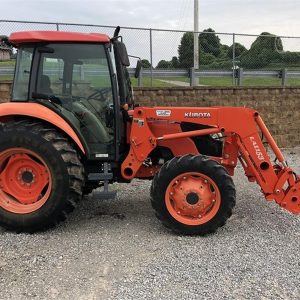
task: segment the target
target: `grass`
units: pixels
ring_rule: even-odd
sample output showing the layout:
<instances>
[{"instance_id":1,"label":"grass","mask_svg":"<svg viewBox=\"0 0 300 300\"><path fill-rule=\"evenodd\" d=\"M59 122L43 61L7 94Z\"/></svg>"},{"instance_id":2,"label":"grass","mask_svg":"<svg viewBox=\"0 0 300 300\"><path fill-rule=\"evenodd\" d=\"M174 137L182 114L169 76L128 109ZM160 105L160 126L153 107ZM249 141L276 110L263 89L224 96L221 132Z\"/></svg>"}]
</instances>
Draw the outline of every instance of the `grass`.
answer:
<instances>
[{"instance_id":1,"label":"grass","mask_svg":"<svg viewBox=\"0 0 300 300\"><path fill-rule=\"evenodd\" d=\"M13 75L0 75L0 81L13 80Z\"/></svg>"},{"instance_id":2,"label":"grass","mask_svg":"<svg viewBox=\"0 0 300 300\"><path fill-rule=\"evenodd\" d=\"M281 78L265 78L249 77L245 77L242 82L242 86L281 86ZM199 78L199 85L214 87L215 86L222 86L229 87L234 86L233 82L231 77L207 77L205 78ZM170 83L173 81L178 81L185 82L189 83L189 78L181 77L171 77L169 78L166 77L162 78L153 78L152 87L171 87L177 85ZM300 86L300 78L288 78L287 82L287 86ZM143 79L143 87L151 87L151 78L145 77ZM134 78L132 78L132 83L134 87L138 86L137 80ZM165 82L169 80L170 82Z\"/></svg>"},{"instance_id":3,"label":"grass","mask_svg":"<svg viewBox=\"0 0 300 300\"><path fill-rule=\"evenodd\" d=\"M6 61L0 61L0 67L10 66L14 66L15 64L15 60L8 60Z\"/></svg>"},{"instance_id":4,"label":"grass","mask_svg":"<svg viewBox=\"0 0 300 300\"><path fill-rule=\"evenodd\" d=\"M173 78L164 78L159 79L157 78L153 78L152 82L152 86L155 87L167 87L176 86L176 85L162 81L163 80L176 80ZM149 77L144 77L142 81L142 86L145 87L151 87L151 78ZM135 78L131 78L132 86L134 87L138 87L138 80ZM183 79L182 81L186 78L181 78Z\"/></svg>"}]
</instances>

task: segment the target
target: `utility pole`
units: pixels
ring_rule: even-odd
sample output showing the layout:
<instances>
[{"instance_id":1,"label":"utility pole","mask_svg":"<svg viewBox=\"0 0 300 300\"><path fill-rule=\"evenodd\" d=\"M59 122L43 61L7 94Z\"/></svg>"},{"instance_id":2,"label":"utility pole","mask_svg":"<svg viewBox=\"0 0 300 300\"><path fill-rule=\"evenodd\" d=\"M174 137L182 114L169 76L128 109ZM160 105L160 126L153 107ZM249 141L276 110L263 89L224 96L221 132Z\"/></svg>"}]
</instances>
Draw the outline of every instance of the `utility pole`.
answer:
<instances>
[{"instance_id":1,"label":"utility pole","mask_svg":"<svg viewBox=\"0 0 300 300\"><path fill-rule=\"evenodd\" d=\"M194 0L194 67L195 69L199 69L199 43L198 39L199 25L199 0Z\"/></svg>"}]
</instances>

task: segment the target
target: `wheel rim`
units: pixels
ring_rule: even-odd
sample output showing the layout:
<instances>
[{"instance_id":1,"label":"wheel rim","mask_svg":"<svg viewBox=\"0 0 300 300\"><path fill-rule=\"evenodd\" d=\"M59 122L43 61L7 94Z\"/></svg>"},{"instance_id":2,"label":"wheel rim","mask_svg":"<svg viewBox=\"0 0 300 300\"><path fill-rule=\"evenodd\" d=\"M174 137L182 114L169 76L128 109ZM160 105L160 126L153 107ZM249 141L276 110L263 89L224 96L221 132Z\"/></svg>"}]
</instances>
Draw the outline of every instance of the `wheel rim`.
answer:
<instances>
[{"instance_id":1,"label":"wheel rim","mask_svg":"<svg viewBox=\"0 0 300 300\"><path fill-rule=\"evenodd\" d=\"M51 174L47 165L41 157L32 151L22 148L12 148L0 153L0 207L12 213L24 214L34 212L43 206L49 198L51 193L52 183Z\"/></svg>"},{"instance_id":2,"label":"wheel rim","mask_svg":"<svg viewBox=\"0 0 300 300\"><path fill-rule=\"evenodd\" d=\"M179 222L186 225L192 225L194 226L206 223L212 219L217 213L221 204L221 198L219 189L214 181L209 177L201 173L193 172L190 172L181 174L173 179L168 186L166 191L165 200L167 209L173 218Z\"/></svg>"}]
</instances>

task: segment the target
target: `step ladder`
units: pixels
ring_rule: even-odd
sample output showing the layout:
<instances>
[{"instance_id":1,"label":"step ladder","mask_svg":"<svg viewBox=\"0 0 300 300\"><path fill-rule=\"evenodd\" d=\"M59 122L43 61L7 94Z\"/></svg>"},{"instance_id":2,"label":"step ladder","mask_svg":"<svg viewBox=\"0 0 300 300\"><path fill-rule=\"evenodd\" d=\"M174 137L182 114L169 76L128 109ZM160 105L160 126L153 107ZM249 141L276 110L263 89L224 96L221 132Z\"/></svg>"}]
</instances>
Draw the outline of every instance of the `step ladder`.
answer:
<instances>
[{"instance_id":1,"label":"step ladder","mask_svg":"<svg viewBox=\"0 0 300 300\"><path fill-rule=\"evenodd\" d=\"M102 183L103 190L101 191L93 191L92 196L93 199L101 200L106 199L115 199L117 192L115 191L109 191L109 181L113 179L113 174L111 171L111 165L106 162L102 165L101 169L102 173L89 173L88 176L88 180L91 181Z\"/></svg>"}]
</instances>

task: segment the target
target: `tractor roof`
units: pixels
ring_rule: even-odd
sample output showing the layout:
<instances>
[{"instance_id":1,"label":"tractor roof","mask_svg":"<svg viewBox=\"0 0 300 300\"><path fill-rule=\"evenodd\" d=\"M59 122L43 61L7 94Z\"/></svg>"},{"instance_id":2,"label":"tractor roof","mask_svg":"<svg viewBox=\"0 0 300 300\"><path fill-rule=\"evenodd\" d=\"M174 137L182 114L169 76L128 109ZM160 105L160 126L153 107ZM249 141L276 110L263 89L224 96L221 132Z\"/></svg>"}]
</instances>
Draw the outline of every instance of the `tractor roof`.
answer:
<instances>
[{"instance_id":1,"label":"tractor roof","mask_svg":"<svg viewBox=\"0 0 300 300\"><path fill-rule=\"evenodd\" d=\"M83 33L73 32L51 31L24 31L20 32L16 32L11 34L9 38L9 42L16 46L22 44L28 43L49 42L73 42L84 43L88 42L101 43L105 43L110 41L110 39L107 35L103 34L95 33Z\"/></svg>"}]
</instances>

